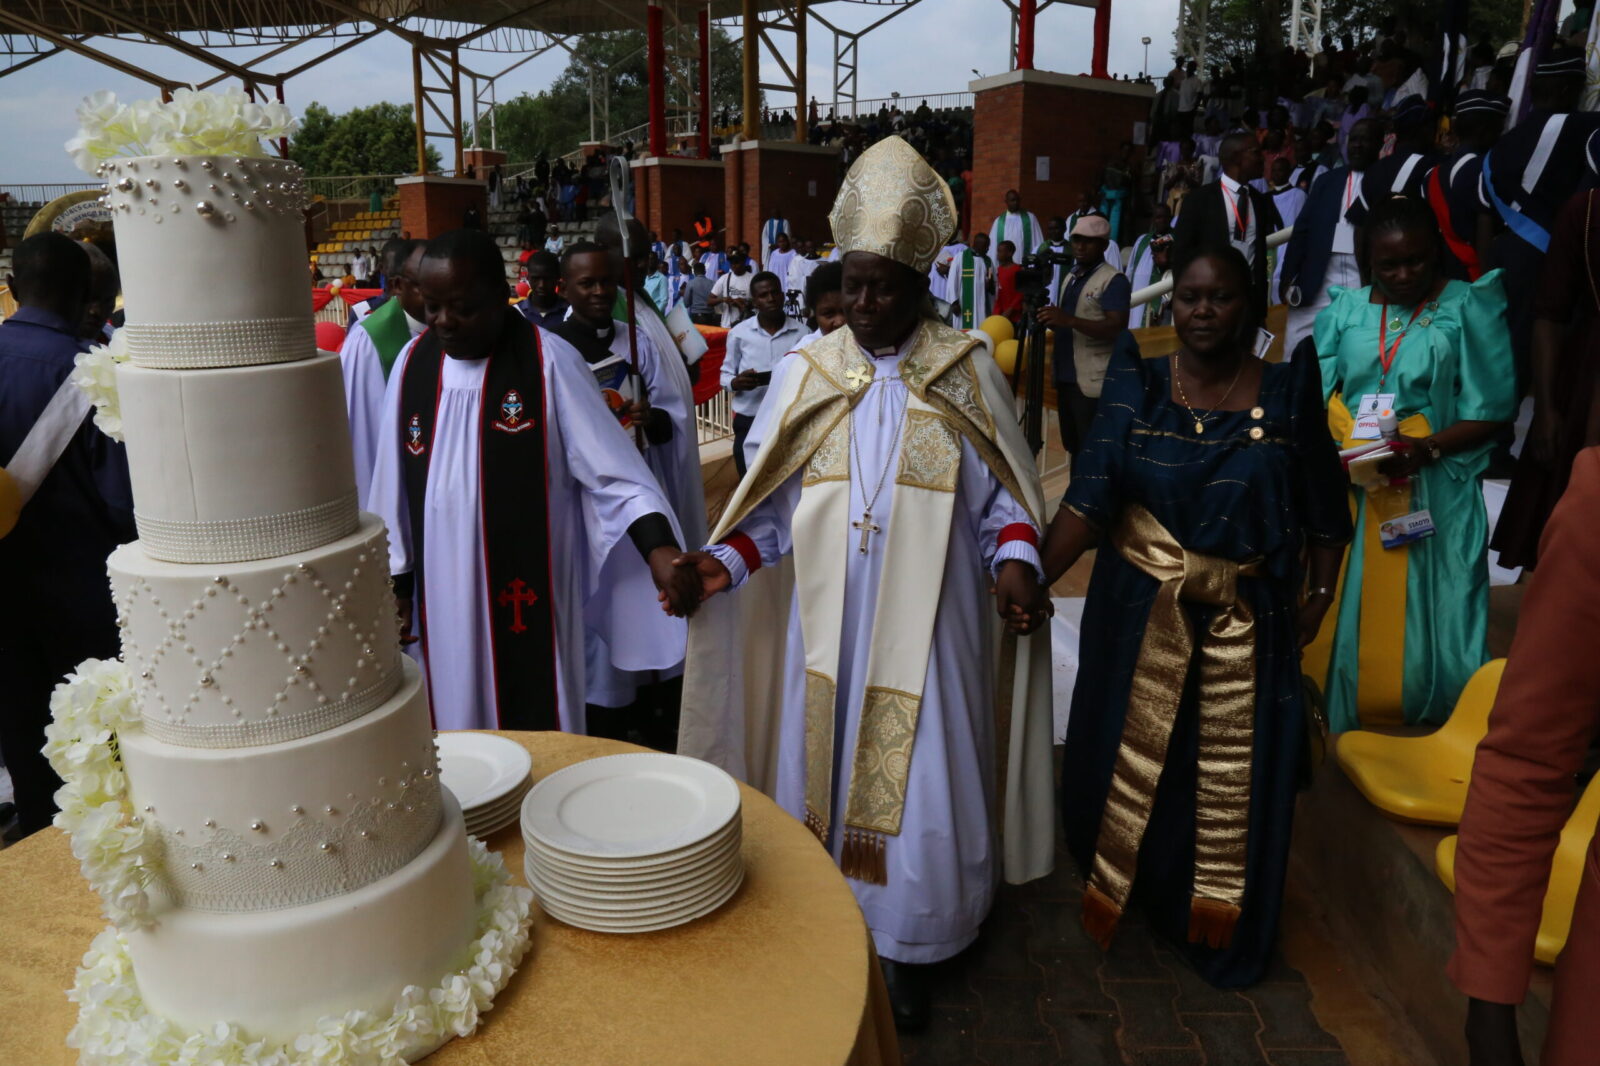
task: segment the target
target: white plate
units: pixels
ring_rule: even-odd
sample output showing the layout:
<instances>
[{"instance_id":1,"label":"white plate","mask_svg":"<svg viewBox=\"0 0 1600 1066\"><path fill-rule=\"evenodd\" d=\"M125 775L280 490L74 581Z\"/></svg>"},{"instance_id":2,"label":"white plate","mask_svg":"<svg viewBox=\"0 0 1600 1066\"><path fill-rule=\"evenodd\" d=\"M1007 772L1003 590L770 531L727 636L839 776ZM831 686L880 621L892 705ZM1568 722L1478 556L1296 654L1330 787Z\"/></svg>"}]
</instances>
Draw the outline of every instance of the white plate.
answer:
<instances>
[{"instance_id":1,"label":"white plate","mask_svg":"<svg viewBox=\"0 0 1600 1066\"><path fill-rule=\"evenodd\" d=\"M499 818L509 815L514 818L519 814L521 802L532 783L526 781L514 789L511 794L502 798L464 811L464 817L469 821L490 817Z\"/></svg>"},{"instance_id":2,"label":"white plate","mask_svg":"<svg viewBox=\"0 0 1600 1066\"><path fill-rule=\"evenodd\" d=\"M528 777L532 767L531 754L520 745L507 739L486 734L467 732L442 732L436 738L439 757L441 783L450 789L463 811L470 811L508 795Z\"/></svg>"},{"instance_id":3,"label":"white plate","mask_svg":"<svg viewBox=\"0 0 1600 1066\"><path fill-rule=\"evenodd\" d=\"M722 907L738 891L743 879L743 869L741 865L739 876L731 882L726 891L696 907L687 909L683 913L665 916L653 920L645 919L635 922L610 922L581 916L546 908L546 913L568 925L596 932L624 934L643 933L663 930L682 925L708 915Z\"/></svg>"},{"instance_id":4,"label":"white plate","mask_svg":"<svg viewBox=\"0 0 1600 1066\"><path fill-rule=\"evenodd\" d=\"M524 868L531 886L542 901L547 900L566 911L603 920L616 921L667 913L700 903L724 889L729 879L739 872L742 865L736 857L732 862L722 864L709 878L643 899L602 899L572 892L551 883L535 869Z\"/></svg>"},{"instance_id":5,"label":"white plate","mask_svg":"<svg viewBox=\"0 0 1600 1066\"><path fill-rule=\"evenodd\" d=\"M734 840L724 847L699 858L693 862L660 871L644 871L633 877L593 877L552 862L534 852L526 852L526 860L535 864L541 872L550 876L560 883L574 888L602 893L640 891L671 884L727 862L733 857L742 854L742 841Z\"/></svg>"},{"instance_id":6,"label":"white plate","mask_svg":"<svg viewBox=\"0 0 1600 1066\"><path fill-rule=\"evenodd\" d=\"M516 822L516 814L514 810L494 819L481 819L469 821L466 826L467 832L472 835L483 839L512 825Z\"/></svg>"},{"instance_id":7,"label":"white plate","mask_svg":"<svg viewBox=\"0 0 1600 1066\"><path fill-rule=\"evenodd\" d=\"M725 846L730 840L742 838L742 822L737 818L726 827L707 839L680 849L645 858L608 860L586 857L578 857L549 847L528 835L524 826L524 841L527 850L537 852L552 864L584 875L609 876L632 878L679 867L701 859L708 853Z\"/></svg>"},{"instance_id":8,"label":"white plate","mask_svg":"<svg viewBox=\"0 0 1600 1066\"><path fill-rule=\"evenodd\" d=\"M725 828L740 812L740 795L737 783L724 771L700 760L658 753L632 753L590 759L555 772L534 786L523 803L522 818L525 835L547 847L582 858L619 859L648 858L701 842Z\"/></svg>"},{"instance_id":9,"label":"white plate","mask_svg":"<svg viewBox=\"0 0 1600 1066\"><path fill-rule=\"evenodd\" d=\"M525 854L525 866L534 871L540 880L569 894L584 898L621 900L646 898L672 892L677 892L713 879L711 875L741 861L742 852L736 847L701 864L646 881L619 881L599 882L577 879L558 869L553 869L531 853Z\"/></svg>"}]
</instances>

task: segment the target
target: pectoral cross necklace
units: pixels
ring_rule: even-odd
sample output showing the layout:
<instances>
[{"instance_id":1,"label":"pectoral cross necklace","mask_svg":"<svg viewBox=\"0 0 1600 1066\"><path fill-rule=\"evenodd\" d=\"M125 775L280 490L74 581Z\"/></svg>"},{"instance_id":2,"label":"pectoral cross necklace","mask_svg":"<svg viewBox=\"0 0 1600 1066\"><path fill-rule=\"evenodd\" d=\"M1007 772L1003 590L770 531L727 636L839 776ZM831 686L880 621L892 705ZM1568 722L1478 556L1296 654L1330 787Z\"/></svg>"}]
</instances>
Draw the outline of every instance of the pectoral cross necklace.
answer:
<instances>
[{"instance_id":1,"label":"pectoral cross necklace","mask_svg":"<svg viewBox=\"0 0 1600 1066\"><path fill-rule=\"evenodd\" d=\"M865 499L861 519L852 523L852 527L860 532L858 551L861 555L868 555L870 535L882 532L882 528L872 521L872 512L886 482L888 472L895 459L907 412L902 410L875 487L870 498ZM864 495L866 491L866 477L860 466L860 450L855 432L854 409L850 410L849 417L849 432L852 461Z\"/></svg>"}]
</instances>

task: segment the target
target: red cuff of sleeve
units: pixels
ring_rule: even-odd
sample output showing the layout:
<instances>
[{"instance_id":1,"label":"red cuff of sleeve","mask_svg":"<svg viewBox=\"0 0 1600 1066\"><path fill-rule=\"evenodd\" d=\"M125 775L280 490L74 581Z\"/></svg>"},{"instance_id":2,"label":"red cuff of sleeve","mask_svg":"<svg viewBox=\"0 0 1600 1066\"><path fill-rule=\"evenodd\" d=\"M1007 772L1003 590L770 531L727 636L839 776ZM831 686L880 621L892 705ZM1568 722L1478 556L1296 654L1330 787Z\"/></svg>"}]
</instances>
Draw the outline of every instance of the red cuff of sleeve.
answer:
<instances>
[{"instance_id":1,"label":"red cuff of sleeve","mask_svg":"<svg viewBox=\"0 0 1600 1066\"><path fill-rule=\"evenodd\" d=\"M1002 528L998 536L997 547L1001 547L1013 541L1024 541L1036 549L1039 547L1039 538L1037 530L1030 523L1013 523Z\"/></svg>"},{"instance_id":2,"label":"red cuff of sleeve","mask_svg":"<svg viewBox=\"0 0 1600 1066\"><path fill-rule=\"evenodd\" d=\"M756 571L762 566L760 554L752 539L744 533L735 531L722 540L722 544L735 550L741 556L750 574Z\"/></svg>"}]
</instances>

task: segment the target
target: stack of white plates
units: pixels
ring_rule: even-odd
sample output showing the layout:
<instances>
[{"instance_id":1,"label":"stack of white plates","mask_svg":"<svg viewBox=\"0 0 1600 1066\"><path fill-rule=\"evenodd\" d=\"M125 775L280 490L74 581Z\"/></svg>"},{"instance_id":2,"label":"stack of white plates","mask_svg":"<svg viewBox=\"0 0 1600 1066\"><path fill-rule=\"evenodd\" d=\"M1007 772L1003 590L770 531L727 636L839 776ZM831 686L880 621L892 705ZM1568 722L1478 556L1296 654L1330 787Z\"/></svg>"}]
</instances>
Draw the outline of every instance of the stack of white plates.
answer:
<instances>
[{"instance_id":1,"label":"stack of white plates","mask_svg":"<svg viewBox=\"0 0 1600 1066\"><path fill-rule=\"evenodd\" d=\"M464 814L467 831L477 837L485 837L516 821L521 802L531 787L531 755L521 745L502 737L470 732L445 732L437 735L441 781L455 796Z\"/></svg>"},{"instance_id":2,"label":"stack of white plates","mask_svg":"<svg viewBox=\"0 0 1600 1066\"><path fill-rule=\"evenodd\" d=\"M546 913L568 924L593 931L625 933L661 930L693 920L716 910L736 892L743 880L741 800L738 784L724 771L698 760L668 754L638 753L602 757L582 762L549 775L528 793L522 805L521 822L525 843L525 875Z\"/></svg>"}]
</instances>

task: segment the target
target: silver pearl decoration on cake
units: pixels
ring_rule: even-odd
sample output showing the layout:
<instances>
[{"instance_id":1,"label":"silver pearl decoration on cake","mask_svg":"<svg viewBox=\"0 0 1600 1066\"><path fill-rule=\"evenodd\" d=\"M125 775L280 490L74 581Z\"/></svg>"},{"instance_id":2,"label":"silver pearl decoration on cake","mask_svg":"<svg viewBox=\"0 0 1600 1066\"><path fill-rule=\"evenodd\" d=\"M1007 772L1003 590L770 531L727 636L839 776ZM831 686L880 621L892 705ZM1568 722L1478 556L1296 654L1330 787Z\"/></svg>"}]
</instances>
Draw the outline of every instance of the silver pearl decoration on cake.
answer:
<instances>
[{"instance_id":1,"label":"silver pearl decoration on cake","mask_svg":"<svg viewBox=\"0 0 1600 1066\"><path fill-rule=\"evenodd\" d=\"M370 832L364 829L359 831L359 836L363 839L370 839Z\"/></svg>"},{"instance_id":2,"label":"silver pearl decoration on cake","mask_svg":"<svg viewBox=\"0 0 1600 1066\"><path fill-rule=\"evenodd\" d=\"M208 201L200 201L195 204L195 210L196 214L205 219L210 219L215 216L216 210L213 204Z\"/></svg>"},{"instance_id":3,"label":"silver pearl decoration on cake","mask_svg":"<svg viewBox=\"0 0 1600 1066\"><path fill-rule=\"evenodd\" d=\"M223 861L230 862L235 861L235 856L231 853L223 853L221 857Z\"/></svg>"},{"instance_id":4,"label":"silver pearl decoration on cake","mask_svg":"<svg viewBox=\"0 0 1600 1066\"><path fill-rule=\"evenodd\" d=\"M259 820L253 820L250 824L250 830L258 832L264 832L266 828L263 822Z\"/></svg>"},{"instance_id":5,"label":"silver pearl decoration on cake","mask_svg":"<svg viewBox=\"0 0 1600 1066\"><path fill-rule=\"evenodd\" d=\"M421 776L426 779L431 778L434 772L431 768L426 768L421 771Z\"/></svg>"},{"instance_id":6,"label":"silver pearl decoration on cake","mask_svg":"<svg viewBox=\"0 0 1600 1066\"><path fill-rule=\"evenodd\" d=\"M175 189L179 191L186 191L188 187L187 182L183 179L174 179L172 184Z\"/></svg>"},{"instance_id":7,"label":"silver pearl decoration on cake","mask_svg":"<svg viewBox=\"0 0 1600 1066\"><path fill-rule=\"evenodd\" d=\"M202 824L207 828L215 828L217 824L214 819L206 818Z\"/></svg>"},{"instance_id":8,"label":"silver pearl decoration on cake","mask_svg":"<svg viewBox=\"0 0 1600 1066\"><path fill-rule=\"evenodd\" d=\"M269 863L270 868L281 869L283 865L282 861L278 859L272 859Z\"/></svg>"},{"instance_id":9,"label":"silver pearl decoration on cake","mask_svg":"<svg viewBox=\"0 0 1600 1066\"><path fill-rule=\"evenodd\" d=\"M328 805L324 807L325 814L332 815L337 814L335 809L332 805Z\"/></svg>"},{"instance_id":10,"label":"silver pearl decoration on cake","mask_svg":"<svg viewBox=\"0 0 1600 1066\"><path fill-rule=\"evenodd\" d=\"M201 863L197 862L192 862L190 866L192 870L199 871L203 868Z\"/></svg>"},{"instance_id":11,"label":"silver pearl decoration on cake","mask_svg":"<svg viewBox=\"0 0 1600 1066\"><path fill-rule=\"evenodd\" d=\"M224 171L221 175L221 179L227 182L231 182L234 180L233 175L231 172Z\"/></svg>"},{"instance_id":12,"label":"silver pearl decoration on cake","mask_svg":"<svg viewBox=\"0 0 1600 1066\"><path fill-rule=\"evenodd\" d=\"M184 161L181 157L175 157L171 160L174 166L180 169L184 169L186 165Z\"/></svg>"},{"instance_id":13,"label":"silver pearl decoration on cake","mask_svg":"<svg viewBox=\"0 0 1600 1066\"><path fill-rule=\"evenodd\" d=\"M325 853L330 853L336 850L335 846L332 842L324 841L319 843L319 849Z\"/></svg>"},{"instance_id":14,"label":"silver pearl decoration on cake","mask_svg":"<svg viewBox=\"0 0 1600 1066\"><path fill-rule=\"evenodd\" d=\"M304 807L298 804L293 804L290 809L293 814L298 815L304 815Z\"/></svg>"},{"instance_id":15,"label":"silver pearl decoration on cake","mask_svg":"<svg viewBox=\"0 0 1600 1066\"><path fill-rule=\"evenodd\" d=\"M215 169L215 165L210 159L203 159L200 163L201 168L207 171L211 171Z\"/></svg>"},{"instance_id":16,"label":"silver pearl decoration on cake","mask_svg":"<svg viewBox=\"0 0 1600 1066\"><path fill-rule=\"evenodd\" d=\"M202 687L209 687L214 684L214 680L210 674L204 674L200 677L199 682Z\"/></svg>"},{"instance_id":17,"label":"silver pearl decoration on cake","mask_svg":"<svg viewBox=\"0 0 1600 1066\"><path fill-rule=\"evenodd\" d=\"M144 813L154 813L154 809L153 805L148 805L148 804L143 807Z\"/></svg>"},{"instance_id":18,"label":"silver pearl decoration on cake","mask_svg":"<svg viewBox=\"0 0 1600 1066\"><path fill-rule=\"evenodd\" d=\"M152 190L155 190L159 188L159 184L155 178L147 178L144 183L146 187Z\"/></svg>"},{"instance_id":19,"label":"silver pearl decoration on cake","mask_svg":"<svg viewBox=\"0 0 1600 1066\"><path fill-rule=\"evenodd\" d=\"M126 193L134 190L135 184L131 178L124 176L117 181L115 187L118 191Z\"/></svg>"}]
</instances>

